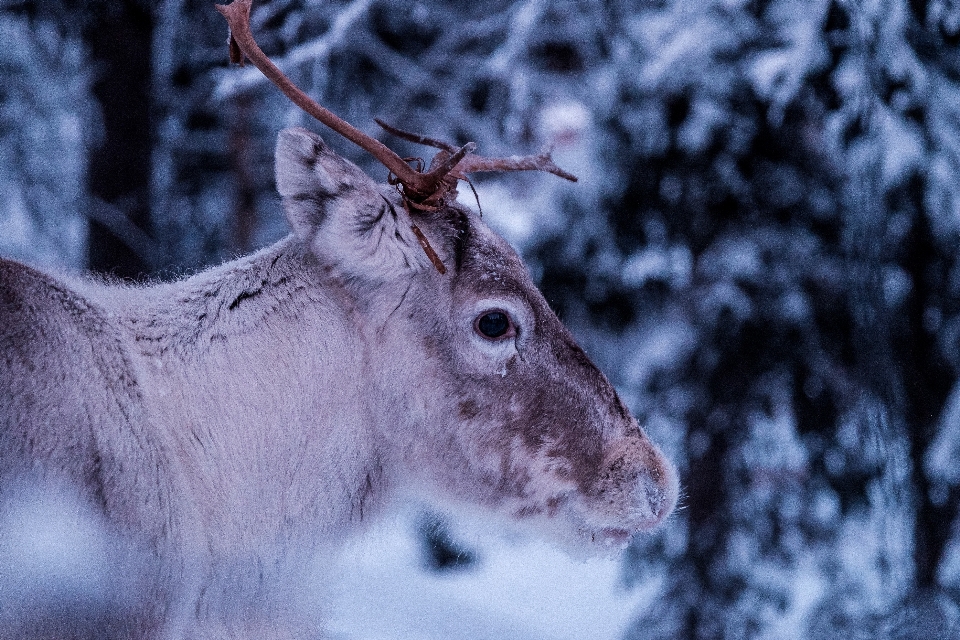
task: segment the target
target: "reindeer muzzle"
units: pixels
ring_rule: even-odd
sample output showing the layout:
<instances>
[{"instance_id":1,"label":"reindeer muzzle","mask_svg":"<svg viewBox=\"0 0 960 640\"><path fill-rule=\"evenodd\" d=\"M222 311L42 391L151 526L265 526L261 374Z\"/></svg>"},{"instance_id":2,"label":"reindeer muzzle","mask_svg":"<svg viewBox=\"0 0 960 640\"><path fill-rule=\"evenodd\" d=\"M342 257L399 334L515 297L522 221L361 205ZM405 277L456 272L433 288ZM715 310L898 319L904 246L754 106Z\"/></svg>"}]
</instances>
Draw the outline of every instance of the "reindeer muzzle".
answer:
<instances>
[{"instance_id":1,"label":"reindeer muzzle","mask_svg":"<svg viewBox=\"0 0 960 640\"><path fill-rule=\"evenodd\" d=\"M676 473L661 452L644 436L626 438L614 444L605 456L593 488L589 493L593 501L595 517L602 536L613 538L653 529L669 515L676 502L678 490Z\"/></svg>"}]
</instances>

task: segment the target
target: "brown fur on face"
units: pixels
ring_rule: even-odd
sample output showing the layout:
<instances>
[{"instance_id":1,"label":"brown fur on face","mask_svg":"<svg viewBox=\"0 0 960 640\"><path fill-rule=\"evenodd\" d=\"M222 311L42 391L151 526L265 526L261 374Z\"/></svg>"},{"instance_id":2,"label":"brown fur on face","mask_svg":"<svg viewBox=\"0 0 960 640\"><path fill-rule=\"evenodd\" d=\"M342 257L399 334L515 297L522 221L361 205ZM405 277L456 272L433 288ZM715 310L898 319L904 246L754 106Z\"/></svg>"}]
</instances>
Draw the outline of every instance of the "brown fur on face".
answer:
<instances>
[{"instance_id":1,"label":"brown fur on face","mask_svg":"<svg viewBox=\"0 0 960 640\"><path fill-rule=\"evenodd\" d=\"M438 491L480 501L502 512L520 519L546 521L550 530L564 529L580 539L604 540L612 534L620 538L653 528L669 514L676 499L676 476L669 464L632 418L606 377L597 369L552 312L513 250L472 214L453 207L437 217L429 231L440 238L457 268L451 276L449 300L443 305L415 306L411 316L419 321L429 318L433 330L420 340L437 377L421 371L421 388L437 387L436 405L450 408L432 412L425 428L432 434L416 440L430 450L410 454L418 465L425 458L446 463L446 474L430 469L430 481L441 485ZM518 335L503 345L489 345L473 331L472 319L486 308L507 310L518 324Z\"/></svg>"}]
</instances>

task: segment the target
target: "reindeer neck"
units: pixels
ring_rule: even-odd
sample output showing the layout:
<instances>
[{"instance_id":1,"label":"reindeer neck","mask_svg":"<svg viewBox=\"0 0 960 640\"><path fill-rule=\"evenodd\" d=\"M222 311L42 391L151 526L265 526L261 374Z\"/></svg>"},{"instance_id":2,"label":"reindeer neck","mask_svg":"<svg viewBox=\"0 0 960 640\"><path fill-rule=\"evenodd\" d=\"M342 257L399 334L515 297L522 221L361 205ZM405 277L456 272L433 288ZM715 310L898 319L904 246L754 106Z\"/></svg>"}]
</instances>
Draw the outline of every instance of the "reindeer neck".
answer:
<instances>
[{"instance_id":1,"label":"reindeer neck","mask_svg":"<svg viewBox=\"0 0 960 640\"><path fill-rule=\"evenodd\" d=\"M107 293L116 298L115 310L144 390L148 414L163 417L158 427L190 476L205 485L195 495L217 496L216 501L196 510L208 521L200 526L210 531L221 531L225 547L238 543L231 535L251 538L283 536L284 521L323 523L332 533L361 518L372 486L380 482L379 460L368 436L369 414L362 363L364 348L334 279L324 282L324 269L291 237L249 257L214 268L180 282ZM250 513L250 521L229 520L236 513ZM315 474L303 474L302 468L317 469Z\"/></svg>"}]
</instances>

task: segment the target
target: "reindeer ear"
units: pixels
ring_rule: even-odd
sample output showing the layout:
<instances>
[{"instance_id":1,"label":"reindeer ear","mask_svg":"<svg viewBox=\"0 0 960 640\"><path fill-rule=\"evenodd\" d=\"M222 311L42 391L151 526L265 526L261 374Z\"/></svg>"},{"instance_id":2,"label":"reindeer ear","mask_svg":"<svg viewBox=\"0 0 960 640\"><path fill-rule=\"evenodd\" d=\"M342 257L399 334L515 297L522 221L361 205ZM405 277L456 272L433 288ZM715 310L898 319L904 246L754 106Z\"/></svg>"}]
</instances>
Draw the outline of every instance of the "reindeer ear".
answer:
<instances>
[{"instance_id":1,"label":"reindeer ear","mask_svg":"<svg viewBox=\"0 0 960 640\"><path fill-rule=\"evenodd\" d=\"M275 156L276 183L287 217L296 235L311 244L318 255L334 261L345 271L369 279L385 279L402 271L422 268L429 265L410 226L407 214L398 203L395 194L382 192L377 184L355 165L331 151L319 136L302 128L293 128L280 131Z\"/></svg>"},{"instance_id":2,"label":"reindeer ear","mask_svg":"<svg viewBox=\"0 0 960 640\"><path fill-rule=\"evenodd\" d=\"M275 170L277 187L289 221L295 233L304 240L313 236L333 209L337 208L337 199L356 198L358 187L367 187L366 191L375 190L370 179L355 166L332 152L318 135L301 128L291 128L280 131L275 154Z\"/></svg>"}]
</instances>

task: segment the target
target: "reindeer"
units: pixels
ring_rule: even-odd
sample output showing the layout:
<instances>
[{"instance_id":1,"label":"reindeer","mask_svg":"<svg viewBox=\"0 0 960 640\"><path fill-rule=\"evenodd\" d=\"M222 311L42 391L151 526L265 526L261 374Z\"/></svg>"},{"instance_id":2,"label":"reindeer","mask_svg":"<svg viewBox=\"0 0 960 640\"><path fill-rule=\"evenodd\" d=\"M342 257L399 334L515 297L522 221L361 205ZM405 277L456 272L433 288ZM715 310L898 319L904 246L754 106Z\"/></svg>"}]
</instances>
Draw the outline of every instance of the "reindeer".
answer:
<instances>
[{"instance_id":1,"label":"reindeer","mask_svg":"<svg viewBox=\"0 0 960 640\"><path fill-rule=\"evenodd\" d=\"M548 306L513 249L475 214L454 202L457 181L472 171L537 169L565 175L547 156L492 160L421 137L440 149L428 172L416 171L377 140L363 134L304 96L259 50L249 30L250 0L217 7L229 20L232 58L248 57L305 110L372 153L390 169L393 185L378 184L304 128L279 133L275 162L277 186L293 234L264 250L177 282L140 286L53 275L5 259L0 263L0 557L17 522L28 538L32 527L17 519L25 502L58 506L78 531L85 522L102 536L81 571L114 585L89 607L51 609L49 592L24 587L0 567L0 637L125 638L317 638L322 632L304 600L307 566L397 497L413 490L439 501L472 505L536 527L567 545L603 549L658 526L671 512L677 495L676 473Z\"/></svg>"}]
</instances>

